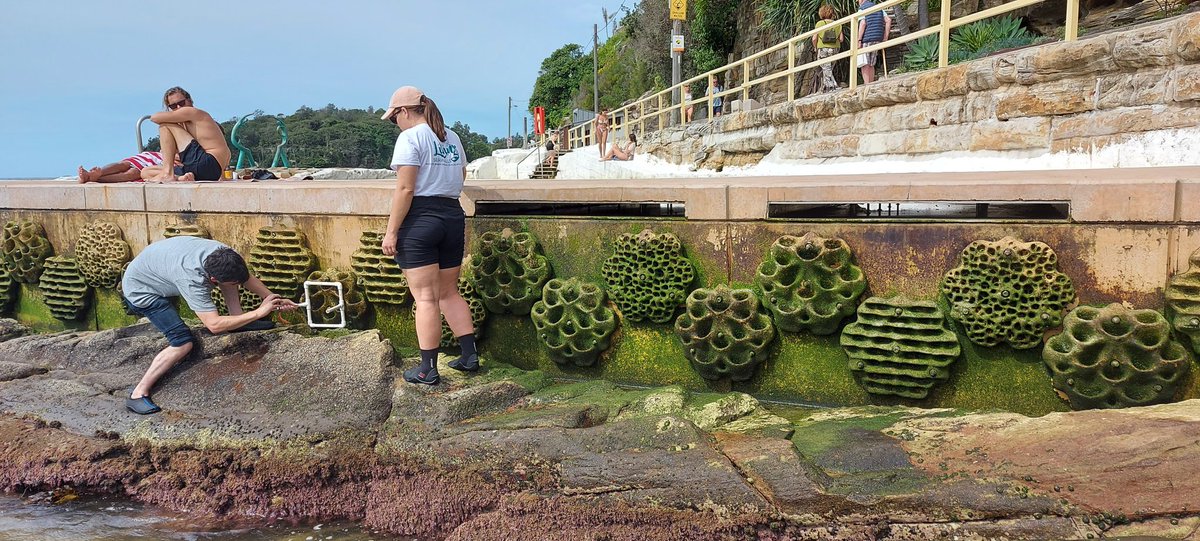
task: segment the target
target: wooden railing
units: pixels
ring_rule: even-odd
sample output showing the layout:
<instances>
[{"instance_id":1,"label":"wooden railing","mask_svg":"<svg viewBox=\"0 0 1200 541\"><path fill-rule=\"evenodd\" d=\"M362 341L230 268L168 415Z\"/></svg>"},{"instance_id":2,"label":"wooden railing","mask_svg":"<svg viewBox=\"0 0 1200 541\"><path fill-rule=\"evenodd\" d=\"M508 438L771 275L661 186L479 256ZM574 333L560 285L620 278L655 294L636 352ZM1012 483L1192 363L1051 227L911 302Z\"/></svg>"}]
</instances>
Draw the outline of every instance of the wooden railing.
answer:
<instances>
[{"instance_id":1,"label":"wooden railing","mask_svg":"<svg viewBox=\"0 0 1200 541\"><path fill-rule=\"evenodd\" d=\"M719 97L728 99L737 96L747 103L752 88L783 77L787 78L787 100L796 99L796 74L844 59L849 59L849 88L857 88L858 54L878 51L934 34L939 36L939 68L949 65L950 32L960 26L1013 11L1046 0L1015 0L952 20L950 0L942 0L938 24L866 47L859 48L858 24L866 15L897 6L910 0L887 0L868 9L856 12L836 20L831 25L850 25L850 49L822 59L797 65L797 57L805 42L821 32L823 28L815 28L742 59L699 75L610 112L609 143L614 141L615 134L635 126L639 136L683 120L687 107L707 107L709 120L714 118L713 99ZM679 99L683 90L696 82L706 80L708 89L713 89L719 73L738 71L742 74L740 85L729 87L730 81L725 81L726 87L722 91L687 100ZM787 67L754 79L750 75L754 61L785 50L787 55ZM569 131L568 144L571 149L594 144L594 119L573 127ZM1064 39L1071 42L1077 39L1078 29L1079 0L1067 0Z\"/></svg>"}]
</instances>

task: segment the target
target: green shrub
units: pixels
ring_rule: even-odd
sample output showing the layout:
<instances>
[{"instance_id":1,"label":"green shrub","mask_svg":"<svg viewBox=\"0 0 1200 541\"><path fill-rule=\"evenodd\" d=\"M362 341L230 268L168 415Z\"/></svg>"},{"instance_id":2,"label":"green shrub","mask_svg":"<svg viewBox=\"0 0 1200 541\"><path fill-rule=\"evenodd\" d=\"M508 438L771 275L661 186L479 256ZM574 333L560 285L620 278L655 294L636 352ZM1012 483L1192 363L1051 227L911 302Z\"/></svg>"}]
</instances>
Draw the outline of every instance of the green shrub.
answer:
<instances>
[{"instance_id":1,"label":"green shrub","mask_svg":"<svg viewBox=\"0 0 1200 541\"><path fill-rule=\"evenodd\" d=\"M950 40L949 63L953 64L983 57L1001 50L1025 46L1034 43L1037 37L1021 26L1020 20L1007 15L1003 17L990 19L967 24L953 31ZM904 57L904 72L918 71L937 67L939 50L938 35L934 34L909 42L909 51Z\"/></svg>"}]
</instances>

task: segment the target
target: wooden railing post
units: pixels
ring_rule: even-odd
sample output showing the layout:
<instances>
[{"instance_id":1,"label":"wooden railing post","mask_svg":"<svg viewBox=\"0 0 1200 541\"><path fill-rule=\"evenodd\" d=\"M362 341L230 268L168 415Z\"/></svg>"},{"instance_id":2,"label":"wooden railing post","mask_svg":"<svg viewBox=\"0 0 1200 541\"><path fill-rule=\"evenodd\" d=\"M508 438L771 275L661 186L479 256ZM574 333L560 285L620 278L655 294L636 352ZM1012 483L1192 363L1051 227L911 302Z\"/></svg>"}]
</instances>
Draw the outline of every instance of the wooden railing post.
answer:
<instances>
[{"instance_id":1,"label":"wooden railing post","mask_svg":"<svg viewBox=\"0 0 1200 541\"><path fill-rule=\"evenodd\" d=\"M640 134L645 134L645 118L644 108L645 102L640 100L638 104L639 108L638 125Z\"/></svg>"},{"instance_id":2,"label":"wooden railing post","mask_svg":"<svg viewBox=\"0 0 1200 541\"><path fill-rule=\"evenodd\" d=\"M1067 0L1067 9L1065 22L1064 37L1065 41L1075 41L1078 37L1079 9L1079 0Z\"/></svg>"},{"instance_id":3,"label":"wooden railing post","mask_svg":"<svg viewBox=\"0 0 1200 541\"><path fill-rule=\"evenodd\" d=\"M857 14L851 14L850 27L850 54L848 85L851 90L857 87L858 67L857 63L858 57L858 44L860 39L858 27ZM948 4L949 0L942 0L944 2Z\"/></svg>"},{"instance_id":4,"label":"wooden railing post","mask_svg":"<svg viewBox=\"0 0 1200 541\"><path fill-rule=\"evenodd\" d=\"M715 107L714 103L716 99L715 86L715 75L710 73L708 83L708 90L705 95L710 94L712 95L707 99L708 119L711 122L715 117Z\"/></svg>"},{"instance_id":5,"label":"wooden railing post","mask_svg":"<svg viewBox=\"0 0 1200 541\"><path fill-rule=\"evenodd\" d=\"M750 78L750 67L751 61L745 61L742 63L743 81L741 86L742 92L742 110L744 111L749 98Z\"/></svg>"},{"instance_id":6,"label":"wooden railing post","mask_svg":"<svg viewBox=\"0 0 1200 541\"><path fill-rule=\"evenodd\" d=\"M791 70L796 66L796 52L797 46L795 40L789 41L788 51L787 68L789 73L787 77L787 101L795 100L795 74L791 73Z\"/></svg>"},{"instance_id":7,"label":"wooden railing post","mask_svg":"<svg viewBox=\"0 0 1200 541\"><path fill-rule=\"evenodd\" d=\"M940 13L939 32L939 59L938 63L939 67L946 67L948 64L949 54L950 32L951 4L950 0L942 0Z\"/></svg>"}]
</instances>

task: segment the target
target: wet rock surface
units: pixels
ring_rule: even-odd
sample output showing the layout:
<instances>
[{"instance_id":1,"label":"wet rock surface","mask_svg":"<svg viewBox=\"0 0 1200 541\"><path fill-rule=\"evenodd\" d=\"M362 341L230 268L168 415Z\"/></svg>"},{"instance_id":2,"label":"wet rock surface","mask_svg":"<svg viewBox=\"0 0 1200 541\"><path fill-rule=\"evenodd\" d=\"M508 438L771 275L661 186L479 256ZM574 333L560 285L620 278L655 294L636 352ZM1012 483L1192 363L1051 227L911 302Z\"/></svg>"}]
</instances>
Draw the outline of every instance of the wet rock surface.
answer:
<instances>
[{"instance_id":1,"label":"wet rock surface","mask_svg":"<svg viewBox=\"0 0 1200 541\"><path fill-rule=\"evenodd\" d=\"M71 487L82 493L122 494L144 502L198 514L316 520L349 519L376 530L424 539L717 539L1042 539L1116 535L1154 535L1182 539L1196 535L1200 456L1200 402L1029 418L1013 414L875 407L803 411L785 420L748 395L692 393L681 388L623 389L603 381L557 384L542 374L491 363L476 375L454 372L440 359L443 382L434 387L408 385L397 377L391 346L370 331L329 338L276 330L201 338L199 351L164 379L154 395L165 413L141 418L123 410L123 395L165 343L155 330L144 324L115 330L0 339L0 489L23 492Z\"/></svg>"}]
</instances>

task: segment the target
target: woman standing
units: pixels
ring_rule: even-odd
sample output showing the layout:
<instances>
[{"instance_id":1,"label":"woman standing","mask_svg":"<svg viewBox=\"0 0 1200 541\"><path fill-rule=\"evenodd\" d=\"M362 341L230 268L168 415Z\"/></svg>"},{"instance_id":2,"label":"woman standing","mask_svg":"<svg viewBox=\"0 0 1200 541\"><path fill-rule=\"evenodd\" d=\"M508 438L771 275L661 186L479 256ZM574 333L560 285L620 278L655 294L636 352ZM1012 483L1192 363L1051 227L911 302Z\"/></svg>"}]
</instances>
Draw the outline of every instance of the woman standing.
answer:
<instances>
[{"instance_id":1,"label":"woman standing","mask_svg":"<svg viewBox=\"0 0 1200 541\"><path fill-rule=\"evenodd\" d=\"M595 120L595 128L594 128L599 150L602 162L604 160L605 148L608 132L608 108L601 108Z\"/></svg>"},{"instance_id":2,"label":"woman standing","mask_svg":"<svg viewBox=\"0 0 1200 541\"><path fill-rule=\"evenodd\" d=\"M382 119L392 122L403 131L397 138L391 165L397 174L397 186L392 198L387 228L381 247L385 255L393 256L402 269L415 301L415 323L421 360L419 365L404 372L405 381L435 386L440 381L436 362L441 333L440 315L444 317L462 347L461 356L448 364L454 369L471 372L480 369L473 326L468 305L459 294L457 287L465 244L465 216L458 200L461 194L467 160L459 136L445 127L443 118L435 103L416 87L406 86L396 90Z\"/></svg>"}]
</instances>

